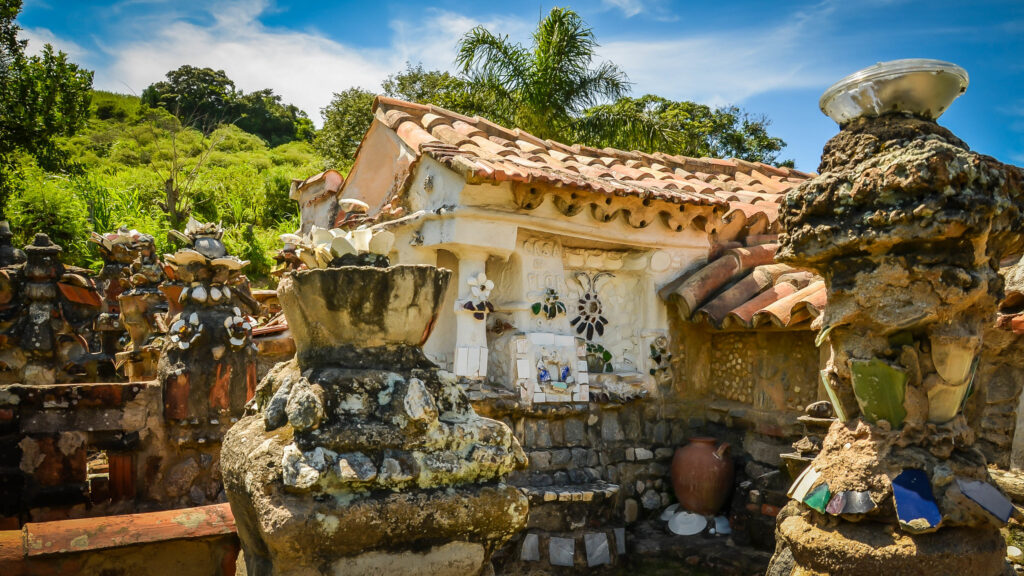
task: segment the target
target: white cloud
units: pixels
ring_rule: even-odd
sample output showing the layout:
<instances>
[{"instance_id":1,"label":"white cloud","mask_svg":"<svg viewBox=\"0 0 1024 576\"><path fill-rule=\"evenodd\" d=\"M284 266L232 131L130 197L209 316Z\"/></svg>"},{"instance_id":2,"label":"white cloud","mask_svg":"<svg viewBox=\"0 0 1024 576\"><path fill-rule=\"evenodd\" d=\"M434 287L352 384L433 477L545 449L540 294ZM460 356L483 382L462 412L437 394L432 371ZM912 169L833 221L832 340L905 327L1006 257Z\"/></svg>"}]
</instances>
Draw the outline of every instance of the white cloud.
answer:
<instances>
[{"instance_id":1,"label":"white cloud","mask_svg":"<svg viewBox=\"0 0 1024 576\"><path fill-rule=\"evenodd\" d=\"M183 64L224 70L240 89L247 91L269 88L306 112L318 127L321 122L320 109L329 103L333 94L356 86L376 92L387 75L403 69L405 61L420 62L429 69L449 69L453 67L457 40L474 25L483 24L493 30L517 31L529 28L515 19L482 22L445 12L430 11L427 17L414 23L399 21L391 22L393 37L391 47L370 49L347 45L317 32L267 28L258 21L259 14L273 7L265 0L244 0L218 4L211 23L199 25L192 19L164 17L135 23L140 28L129 41L107 43L102 47L112 61L97 72L95 85L100 88L123 91L128 87L136 93Z\"/></svg>"},{"instance_id":2,"label":"white cloud","mask_svg":"<svg viewBox=\"0 0 1024 576\"><path fill-rule=\"evenodd\" d=\"M19 37L29 41L25 52L28 54L37 54L41 53L45 44L51 44L55 50L59 50L66 53L70 56L72 61L80 61L89 53L85 49L78 44L72 41L60 38L47 28L22 28L19 33Z\"/></svg>"},{"instance_id":3,"label":"white cloud","mask_svg":"<svg viewBox=\"0 0 1024 576\"><path fill-rule=\"evenodd\" d=\"M694 35L690 34L668 39L637 40L606 42L601 49L601 55L615 63L628 73L636 94L654 93L670 98L692 100L712 105L735 104L757 94L778 90L807 88L825 85L845 74L841 65L827 55L827 43L819 40L833 10L831 2L824 2L810 10L799 12L783 20L783 24L746 29L715 26L707 33ZM689 31L695 28L684 21L680 28ZM808 50L814 44L819 46L819 50Z\"/></svg>"},{"instance_id":4,"label":"white cloud","mask_svg":"<svg viewBox=\"0 0 1024 576\"><path fill-rule=\"evenodd\" d=\"M602 5L608 8L613 8L621 10L626 17L630 18L639 14L645 11L644 1L640 0L602 0Z\"/></svg>"}]
</instances>

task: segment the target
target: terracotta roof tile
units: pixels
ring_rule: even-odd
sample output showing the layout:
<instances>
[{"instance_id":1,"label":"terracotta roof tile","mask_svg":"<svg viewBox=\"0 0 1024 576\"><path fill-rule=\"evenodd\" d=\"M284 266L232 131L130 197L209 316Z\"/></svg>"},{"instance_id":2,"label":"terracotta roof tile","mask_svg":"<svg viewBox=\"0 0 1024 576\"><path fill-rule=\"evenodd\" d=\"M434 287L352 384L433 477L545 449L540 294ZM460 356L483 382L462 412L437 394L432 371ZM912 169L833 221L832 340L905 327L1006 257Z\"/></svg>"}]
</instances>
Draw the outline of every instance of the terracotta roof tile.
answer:
<instances>
[{"instance_id":1,"label":"terracotta roof tile","mask_svg":"<svg viewBox=\"0 0 1024 576\"><path fill-rule=\"evenodd\" d=\"M661 296L673 303L681 318L690 322L703 323L715 329L749 329L767 326L786 328L811 329L810 320L819 316L825 304L826 292L823 280L814 273L773 262L778 245L771 243L761 245L727 249L712 255L707 263L673 281Z\"/></svg>"},{"instance_id":2,"label":"terracotta roof tile","mask_svg":"<svg viewBox=\"0 0 1024 576\"><path fill-rule=\"evenodd\" d=\"M602 149L541 139L518 129L510 130L479 117L469 117L434 106L426 106L378 96L374 103L374 114L383 124L399 133L400 138L416 153L428 155L470 176L483 179L549 183L620 197L637 195L662 203L709 207L722 217L738 208L752 222L761 220L752 213L764 213L769 231L777 232L778 205L783 193L814 175L790 169L743 161L653 154L607 148ZM666 217L680 213L659 203ZM744 204L731 209L730 203ZM533 164L522 162L523 157Z\"/></svg>"}]
</instances>

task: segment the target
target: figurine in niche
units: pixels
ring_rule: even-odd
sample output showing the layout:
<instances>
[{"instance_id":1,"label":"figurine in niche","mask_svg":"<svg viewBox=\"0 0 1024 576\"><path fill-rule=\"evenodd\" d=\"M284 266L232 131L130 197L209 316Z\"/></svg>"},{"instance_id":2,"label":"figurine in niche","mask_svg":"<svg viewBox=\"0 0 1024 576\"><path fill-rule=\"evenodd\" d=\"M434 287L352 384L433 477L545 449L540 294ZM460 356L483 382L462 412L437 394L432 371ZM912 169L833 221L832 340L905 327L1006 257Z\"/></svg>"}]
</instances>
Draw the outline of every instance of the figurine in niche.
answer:
<instances>
[{"instance_id":1,"label":"figurine in niche","mask_svg":"<svg viewBox=\"0 0 1024 576\"><path fill-rule=\"evenodd\" d=\"M603 337L605 325L609 322L603 314L603 306L597 291L597 284L600 279L607 277L615 277L611 272L601 272L591 275L581 271L578 271L573 275L584 291L577 301L577 315L569 324L574 327L578 335L585 335L586 341L592 341L595 335Z\"/></svg>"},{"instance_id":2,"label":"figurine in niche","mask_svg":"<svg viewBox=\"0 0 1024 576\"><path fill-rule=\"evenodd\" d=\"M566 390L568 386L574 383L574 379L571 373L571 369L558 350L550 350L542 347L537 366L538 370L538 382L545 383L560 390Z\"/></svg>"},{"instance_id":3,"label":"figurine in niche","mask_svg":"<svg viewBox=\"0 0 1024 576\"><path fill-rule=\"evenodd\" d=\"M669 342L667 336L658 336L649 344L651 365L649 372L651 376L655 376L659 381L665 381L671 379L671 367L670 363L672 355L668 350Z\"/></svg>"}]
</instances>

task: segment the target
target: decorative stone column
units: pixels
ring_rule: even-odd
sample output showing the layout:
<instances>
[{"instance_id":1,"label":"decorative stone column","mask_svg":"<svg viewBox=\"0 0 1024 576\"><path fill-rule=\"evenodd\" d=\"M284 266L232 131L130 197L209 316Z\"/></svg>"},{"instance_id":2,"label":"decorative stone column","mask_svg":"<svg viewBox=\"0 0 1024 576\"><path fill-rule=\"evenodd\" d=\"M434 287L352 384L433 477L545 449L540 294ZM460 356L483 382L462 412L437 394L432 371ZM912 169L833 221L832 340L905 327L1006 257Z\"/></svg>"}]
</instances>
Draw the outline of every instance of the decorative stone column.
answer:
<instances>
[{"instance_id":1,"label":"decorative stone column","mask_svg":"<svg viewBox=\"0 0 1024 576\"><path fill-rule=\"evenodd\" d=\"M441 371L425 357L421 348L434 326L451 273L433 266L398 266L386 268L355 266L301 270L284 276L277 291L297 348L296 359L275 366L260 385L253 405L257 412L242 419L226 436L221 456L225 484L251 576L343 574L434 575L478 575L486 568L491 553L526 525L527 499L514 487L500 482L502 477L525 463L525 455L507 425L477 416L451 373Z\"/></svg>"},{"instance_id":2,"label":"decorative stone column","mask_svg":"<svg viewBox=\"0 0 1024 576\"><path fill-rule=\"evenodd\" d=\"M485 251L466 248L460 248L457 253L458 259L456 314L456 348L453 366L455 375L473 379L482 379L486 377L488 358L487 333L487 316L493 309L489 299L494 283L486 277L486 263L488 255Z\"/></svg>"},{"instance_id":3,"label":"decorative stone column","mask_svg":"<svg viewBox=\"0 0 1024 576\"><path fill-rule=\"evenodd\" d=\"M820 272L826 279L828 302L819 339L831 347L831 357L821 377L839 416L824 439L822 451L791 487L792 500L778 517L776 554L769 572L772 576L835 574L970 574L980 576L1004 574L1005 544L999 531L1013 507L989 481L984 457L971 447L976 436L963 411L974 389L984 384L974 381L983 323L991 322L1003 287L997 271L1000 254L1015 240L1013 230L1020 230L1021 181L1017 170L978 154L933 120L966 86L966 73L953 65L932 61L898 61L867 69L834 86L822 99L822 108L841 123L841 132L825 145L819 175L785 198L781 218L784 228L778 260Z\"/></svg>"}]
</instances>

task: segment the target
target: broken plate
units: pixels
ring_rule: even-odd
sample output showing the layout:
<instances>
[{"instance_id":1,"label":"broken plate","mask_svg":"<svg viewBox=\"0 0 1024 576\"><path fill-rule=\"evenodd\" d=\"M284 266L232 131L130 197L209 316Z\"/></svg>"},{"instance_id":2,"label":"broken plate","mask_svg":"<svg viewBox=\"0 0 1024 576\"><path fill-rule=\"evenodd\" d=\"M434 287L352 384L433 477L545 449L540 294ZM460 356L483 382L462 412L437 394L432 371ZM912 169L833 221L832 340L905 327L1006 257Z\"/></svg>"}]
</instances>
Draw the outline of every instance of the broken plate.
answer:
<instances>
[{"instance_id":1,"label":"broken plate","mask_svg":"<svg viewBox=\"0 0 1024 576\"><path fill-rule=\"evenodd\" d=\"M976 503L1003 523L1007 522L1013 512L1013 505L999 490L986 482L956 477L956 482L961 492L967 497Z\"/></svg>"},{"instance_id":2,"label":"broken plate","mask_svg":"<svg viewBox=\"0 0 1024 576\"><path fill-rule=\"evenodd\" d=\"M916 534L932 531L937 528L942 519L940 511L934 498L929 478L923 470L917 469L905 469L897 476L892 479L894 502L901 527L908 532Z\"/></svg>"},{"instance_id":3,"label":"broken plate","mask_svg":"<svg viewBox=\"0 0 1024 576\"><path fill-rule=\"evenodd\" d=\"M786 495L798 501L803 502L808 493L820 477L820 474L809 465L804 470L797 478Z\"/></svg>"},{"instance_id":4,"label":"broken plate","mask_svg":"<svg viewBox=\"0 0 1024 576\"><path fill-rule=\"evenodd\" d=\"M669 520L668 525L669 530L674 534L686 536L698 534L704 530L707 525L707 519L700 515L684 511L676 514Z\"/></svg>"},{"instance_id":5,"label":"broken plate","mask_svg":"<svg viewBox=\"0 0 1024 576\"><path fill-rule=\"evenodd\" d=\"M899 427L906 416L906 411L903 405L908 377L907 372L892 366L881 360L876 358L869 360L850 360L853 389L862 413L873 423L879 420L886 420L895 428Z\"/></svg>"},{"instance_id":6,"label":"broken plate","mask_svg":"<svg viewBox=\"0 0 1024 576\"><path fill-rule=\"evenodd\" d=\"M678 503L669 506L661 513L660 518L663 521L669 521L676 513L679 507Z\"/></svg>"},{"instance_id":7,"label":"broken plate","mask_svg":"<svg viewBox=\"0 0 1024 576\"><path fill-rule=\"evenodd\" d=\"M835 494L829 502L826 508L827 513L835 515L848 514L865 514L874 509L876 505L867 491L842 491Z\"/></svg>"}]
</instances>

